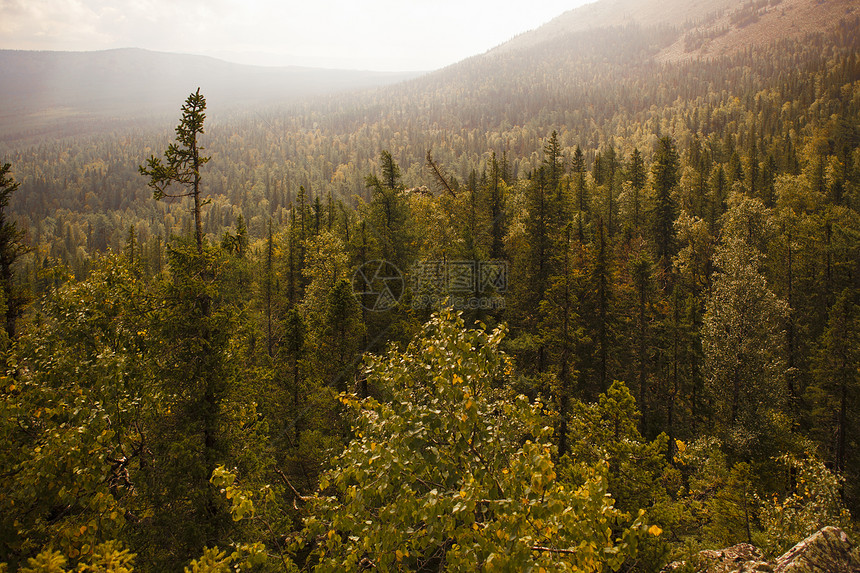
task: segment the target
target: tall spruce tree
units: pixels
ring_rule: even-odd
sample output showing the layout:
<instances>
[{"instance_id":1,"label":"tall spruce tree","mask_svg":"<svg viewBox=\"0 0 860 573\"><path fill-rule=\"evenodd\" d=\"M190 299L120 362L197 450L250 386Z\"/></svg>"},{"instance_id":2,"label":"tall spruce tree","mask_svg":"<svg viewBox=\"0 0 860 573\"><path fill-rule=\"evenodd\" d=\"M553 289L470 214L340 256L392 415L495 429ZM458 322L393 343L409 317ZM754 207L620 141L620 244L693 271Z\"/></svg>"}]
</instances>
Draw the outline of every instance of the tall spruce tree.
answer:
<instances>
[{"instance_id":1,"label":"tall spruce tree","mask_svg":"<svg viewBox=\"0 0 860 573\"><path fill-rule=\"evenodd\" d=\"M643 159L639 150L636 147L631 154L629 172L628 176L633 190L633 225L634 229L638 230L640 225L641 215L641 211L642 191L646 182L646 173Z\"/></svg>"},{"instance_id":2,"label":"tall spruce tree","mask_svg":"<svg viewBox=\"0 0 860 573\"><path fill-rule=\"evenodd\" d=\"M25 290L15 284L14 277L14 267L19 258L30 250L24 243L24 232L18 228L17 224L9 219L7 211L12 194L18 189L19 185L10 174L11 163L0 164L0 286L5 302L5 330L10 339L15 337L17 320L21 315L29 297Z\"/></svg>"},{"instance_id":3,"label":"tall spruce tree","mask_svg":"<svg viewBox=\"0 0 860 573\"><path fill-rule=\"evenodd\" d=\"M205 118L206 101L199 89L188 97L182 107L182 119L175 129L176 135L175 143L170 144L164 154L164 162L159 158L152 156L148 159L145 166L139 166L139 172L149 178L148 186L152 188L154 199L191 197L193 201L193 212L195 227L195 237L198 254L203 253L203 239L201 215L202 202L200 188L201 180L200 167L209 161L209 157L201 155L203 148L199 145L198 137L204 133L203 125ZM182 191L169 191L170 186L175 183L183 187Z\"/></svg>"},{"instance_id":4,"label":"tall spruce tree","mask_svg":"<svg viewBox=\"0 0 860 573\"><path fill-rule=\"evenodd\" d=\"M671 259L674 254L675 240L674 224L676 217L676 206L672 193L679 182L679 156L673 140L667 136L663 136L659 141L652 168L652 183L655 195L655 202L653 216L653 239L656 245L656 259L661 271L661 282L665 287L671 268Z\"/></svg>"}]
</instances>

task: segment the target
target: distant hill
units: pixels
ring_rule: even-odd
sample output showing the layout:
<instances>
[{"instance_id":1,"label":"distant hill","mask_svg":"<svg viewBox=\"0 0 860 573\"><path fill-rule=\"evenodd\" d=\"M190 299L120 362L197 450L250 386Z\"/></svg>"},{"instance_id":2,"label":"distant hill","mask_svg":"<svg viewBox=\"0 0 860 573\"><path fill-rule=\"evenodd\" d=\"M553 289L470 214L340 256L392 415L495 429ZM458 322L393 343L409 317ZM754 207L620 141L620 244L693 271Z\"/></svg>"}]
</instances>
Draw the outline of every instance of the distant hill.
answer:
<instances>
[{"instance_id":1,"label":"distant hill","mask_svg":"<svg viewBox=\"0 0 860 573\"><path fill-rule=\"evenodd\" d=\"M105 121L111 118L138 119L170 113L174 115L187 95L200 86L212 109L224 109L241 105L288 101L304 97L391 84L418 75L414 73L392 73L288 67L260 67L230 63L209 57L157 52L131 48L91 52L63 52L0 50L0 102L0 136L5 139L76 123Z\"/></svg>"},{"instance_id":2,"label":"distant hill","mask_svg":"<svg viewBox=\"0 0 860 573\"><path fill-rule=\"evenodd\" d=\"M376 107L378 116L393 109L410 110L421 100L422 121L432 123L442 117L457 118L466 126L491 127L505 121L515 124L533 120L538 109L566 109L612 105L619 83L645 79L663 64L712 59L786 39L798 39L812 33L829 33L842 20L860 17L860 0L599 0L564 14L491 50L430 74L386 73L288 67L276 68L241 65L207 57L126 49L91 52L41 52L0 50L0 141L8 143L114 129L120 121L127 123L154 117L175 120L179 105L190 92L201 86L212 112L246 108L254 104L282 104L313 96L347 93L357 89L391 86L375 94L339 97L329 105L318 98L327 119L356 108Z\"/></svg>"}]
</instances>

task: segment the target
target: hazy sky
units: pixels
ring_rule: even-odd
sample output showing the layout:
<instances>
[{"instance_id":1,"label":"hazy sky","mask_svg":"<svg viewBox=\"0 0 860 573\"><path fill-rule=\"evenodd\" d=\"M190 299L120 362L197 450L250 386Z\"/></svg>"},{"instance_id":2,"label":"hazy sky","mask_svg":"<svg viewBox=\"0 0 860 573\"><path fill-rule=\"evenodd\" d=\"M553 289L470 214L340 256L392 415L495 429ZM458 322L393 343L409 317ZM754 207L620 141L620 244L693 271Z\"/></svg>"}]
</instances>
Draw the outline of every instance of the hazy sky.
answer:
<instances>
[{"instance_id":1,"label":"hazy sky","mask_svg":"<svg viewBox=\"0 0 860 573\"><path fill-rule=\"evenodd\" d=\"M485 51L589 0L313 0L39 0L0 0L0 49L91 50L125 47L137 47L163 51L205 54L245 63L301 65L386 70L433 70Z\"/></svg>"}]
</instances>

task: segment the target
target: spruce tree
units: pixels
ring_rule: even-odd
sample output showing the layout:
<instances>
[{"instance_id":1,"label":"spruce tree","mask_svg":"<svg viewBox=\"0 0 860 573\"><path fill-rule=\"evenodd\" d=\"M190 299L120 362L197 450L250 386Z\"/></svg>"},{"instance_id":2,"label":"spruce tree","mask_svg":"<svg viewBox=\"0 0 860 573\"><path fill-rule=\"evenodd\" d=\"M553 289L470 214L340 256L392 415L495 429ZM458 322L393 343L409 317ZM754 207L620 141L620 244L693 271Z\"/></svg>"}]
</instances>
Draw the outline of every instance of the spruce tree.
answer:
<instances>
[{"instance_id":1,"label":"spruce tree","mask_svg":"<svg viewBox=\"0 0 860 573\"><path fill-rule=\"evenodd\" d=\"M23 243L25 233L19 229L14 221L8 220L7 211L11 195L18 189L19 185L10 174L11 167L10 163L0 164L0 288L6 303L5 316L5 330L10 340L15 337L17 320L21 315L29 297L25 290L15 285L14 276L14 265L22 255L28 252L29 248Z\"/></svg>"},{"instance_id":2,"label":"spruce tree","mask_svg":"<svg viewBox=\"0 0 860 573\"><path fill-rule=\"evenodd\" d=\"M653 238L656 245L656 257L661 269L664 285L671 267L671 259L674 254L676 207L672 193L679 183L679 156L673 141L668 135L660 139L652 168L652 182L655 194L655 203L653 217Z\"/></svg>"},{"instance_id":3,"label":"spruce tree","mask_svg":"<svg viewBox=\"0 0 860 573\"><path fill-rule=\"evenodd\" d=\"M182 118L179 125L175 128L176 136L175 143L170 144L164 154L164 162L152 155L147 161L146 166L139 166L139 173L149 178L148 186L152 188L154 199L191 197L193 201L193 211L195 226L195 237L198 255L203 253L203 240L201 214L202 201L200 190L201 179L200 167L209 161L209 157L201 155L203 148L199 145L198 137L204 133L203 125L205 118L206 101L199 89L188 97L182 107ZM170 186L175 183L183 187L182 191L169 191Z\"/></svg>"},{"instance_id":4,"label":"spruce tree","mask_svg":"<svg viewBox=\"0 0 860 573\"><path fill-rule=\"evenodd\" d=\"M646 175L644 163L640 151L635 147L631 155L629 173L629 178L634 194L633 200L634 204L633 221L633 225L634 229L638 229L640 224L640 216L641 194L646 182Z\"/></svg>"}]
</instances>

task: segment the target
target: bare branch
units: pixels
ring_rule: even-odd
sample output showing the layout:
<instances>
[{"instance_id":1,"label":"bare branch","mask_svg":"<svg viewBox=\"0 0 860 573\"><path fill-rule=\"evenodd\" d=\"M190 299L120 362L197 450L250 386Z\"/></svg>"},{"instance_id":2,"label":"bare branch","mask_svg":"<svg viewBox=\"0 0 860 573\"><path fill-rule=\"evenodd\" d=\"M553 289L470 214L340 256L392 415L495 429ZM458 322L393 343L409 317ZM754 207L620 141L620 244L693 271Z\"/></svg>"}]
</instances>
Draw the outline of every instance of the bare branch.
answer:
<instances>
[{"instance_id":1,"label":"bare branch","mask_svg":"<svg viewBox=\"0 0 860 573\"><path fill-rule=\"evenodd\" d=\"M575 554L579 551L571 549L558 549L540 546L532 546L531 549L533 551L539 551L555 553L570 554Z\"/></svg>"},{"instance_id":2,"label":"bare branch","mask_svg":"<svg viewBox=\"0 0 860 573\"><path fill-rule=\"evenodd\" d=\"M437 163L432 159L431 150L428 150L426 157L427 164L430 168L438 182L445 188L452 197L456 198L456 194L447 181L443 173Z\"/></svg>"},{"instance_id":3,"label":"bare branch","mask_svg":"<svg viewBox=\"0 0 860 573\"><path fill-rule=\"evenodd\" d=\"M284 483L291 489L295 496L295 497L304 502L308 500L306 497L301 495L296 488L295 488L287 477L280 469L276 468L275 471L279 476Z\"/></svg>"}]
</instances>

